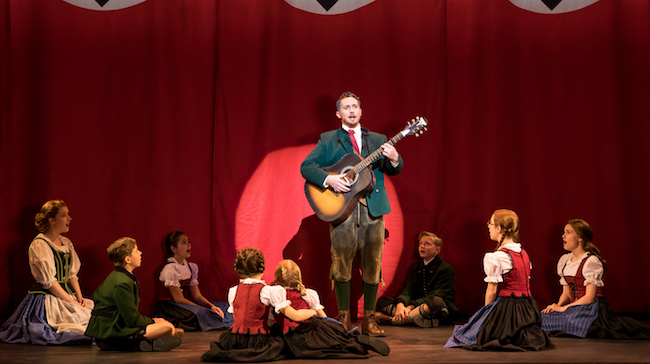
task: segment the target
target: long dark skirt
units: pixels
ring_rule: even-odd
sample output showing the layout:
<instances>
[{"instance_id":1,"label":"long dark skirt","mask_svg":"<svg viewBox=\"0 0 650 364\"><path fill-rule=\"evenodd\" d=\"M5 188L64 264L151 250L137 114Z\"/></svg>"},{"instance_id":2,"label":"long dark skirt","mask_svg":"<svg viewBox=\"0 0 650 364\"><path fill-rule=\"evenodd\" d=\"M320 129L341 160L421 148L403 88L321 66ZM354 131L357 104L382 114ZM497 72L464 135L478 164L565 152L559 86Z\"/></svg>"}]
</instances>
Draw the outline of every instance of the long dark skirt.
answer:
<instances>
[{"instance_id":1,"label":"long dark skirt","mask_svg":"<svg viewBox=\"0 0 650 364\"><path fill-rule=\"evenodd\" d=\"M285 336L285 342L292 358L303 359L359 359L371 357L367 349L357 341L354 334L348 334L341 323L335 320L318 317L313 317L305 322L303 322L295 329L288 332Z\"/></svg>"},{"instance_id":2,"label":"long dark skirt","mask_svg":"<svg viewBox=\"0 0 650 364\"><path fill-rule=\"evenodd\" d=\"M634 319L626 317L620 317L615 314L607 301L604 297L598 297L599 304L597 317L592 324L587 333L587 338L639 340L650 339L650 329Z\"/></svg>"},{"instance_id":3,"label":"long dark skirt","mask_svg":"<svg viewBox=\"0 0 650 364\"><path fill-rule=\"evenodd\" d=\"M541 328L541 318L539 309L533 297L518 297L512 296L502 297L501 301L487 318L478 334L477 343L471 350L495 350L518 351L537 351L555 348L548 336Z\"/></svg>"},{"instance_id":4,"label":"long dark skirt","mask_svg":"<svg viewBox=\"0 0 650 364\"><path fill-rule=\"evenodd\" d=\"M212 342L210 350L205 353L201 358L202 361L220 362L262 362L280 360L284 359L286 355L284 351L285 344L282 336L267 334L236 334L228 330L221 334L218 342Z\"/></svg>"},{"instance_id":5,"label":"long dark skirt","mask_svg":"<svg viewBox=\"0 0 650 364\"><path fill-rule=\"evenodd\" d=\"M496 301L480 309L470 320L467 324L455 327L453 335L443 347L461 347L469 350L516 351L536 351L554 348L548 336L541 328L541 316L535 300L531 297L517 297L512 295L507 297L498 297Z\"/></svg>"}]
</instances>

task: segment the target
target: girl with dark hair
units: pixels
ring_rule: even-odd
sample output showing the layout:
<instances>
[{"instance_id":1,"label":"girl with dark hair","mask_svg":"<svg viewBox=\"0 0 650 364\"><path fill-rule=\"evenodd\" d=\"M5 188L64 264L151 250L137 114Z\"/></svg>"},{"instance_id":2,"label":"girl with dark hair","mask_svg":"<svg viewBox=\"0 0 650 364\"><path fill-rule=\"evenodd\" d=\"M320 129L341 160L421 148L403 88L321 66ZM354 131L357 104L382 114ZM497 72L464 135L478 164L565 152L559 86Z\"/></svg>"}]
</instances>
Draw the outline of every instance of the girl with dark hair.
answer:
<instances>
[{"instance_id":1,"label":"girl with dark hair","mask_svg":"<svg viewBox=\"0 0 650 364\"><path fill-rule=\"evenodd\" d=\"M542 311L542 329L554 336L563 336L614 339L650 339L650 329L633 319L624 317L618 317L612 310L602 293L601 289L604 285L603 278L606 268L606 262L600 255L599 249L592 243L593 235L593 230L587 222L581 219L572 219L564 226L563 246L568 252L558 259L557 270L563 290L557 302L549 305Z\"/></svg>"},{"instance_id":2,"label":"girl with dark hair","mask_svg":"<svg viewBox=\"0 0 650 364\"><path fill-rule=\"evenodd\" d=\"M496 251L485 254L483 262L487 286L485 294L485 305L470 318L466 325L457 325L444 347L461 347L472 350L538 351L553 348L547 335L542 331L540 314L536 303L531 294L530 287L530 274L532 266L527 253L518 242L519 228L519 219L514 211L503 209L494 212L487 224L490 239L497 242Z\"/></svg>"},{"instance_id":3,"label":"girl with dark hair","mask_svg":"<svg viewBox=\"0 0 650 364\"><path fill-rule=\"evenodd\" d=\"M41 232L33 239L28 251L30 269L36 282L30 289L27 295L11 317L0 327L0 339L6 343L27 343L43 345L58 344L91 344L91 339L83 335L88 324L94 304L92 300L83 297L77 274L82 266L71 240L61 234L68 232L72 218L64 201L60 200L51 200L46 202L35 216L35 226Z\"/></svg>"},{"instance_id":4,"label":"girl with dark hair","mask_svg":"<svg viewBox=\"0 0 650 364\"><path fill-rule=\"evenodd\" d=\"M227 327L232 324L232 314L222 312L227 308L227 303L216 301L212 302L205 298L200 291L198 277L199 269L196 263L186 261L191 255L191 246L188 236L180 231L174 231L165 238L165 245L169 257L166 264L161 271L159 278L166 288L164 297L157 301L154 315L164 318L176 326L188 331L205 331Z\"/></svg>"},{"instance_id":5,"label":"girl with dark hair","mask_svg":"<svg viewBox=\"0 0 650 364\"><path fill-rule=\"evenodd\" d=\"M211 349L202 356L202 361L229 362L261 362L285 359L284 342L282 335L272 335L268 325L269 314L271 309L276 313L280 313L294 321L304 321L315 315L316 311L312 309L301 309L297 310L291 307L291 302L287 298L287 290L281 286L269 286L261 279L265 269L264 255L258 248L244 248L238 252L235 260L234 269L240 276L240 283L236 286L230 288L228 294L228 311L234 315L234 322L231 328L220 336L218 342L211 342Z\"/></svg>"}]
</instances>

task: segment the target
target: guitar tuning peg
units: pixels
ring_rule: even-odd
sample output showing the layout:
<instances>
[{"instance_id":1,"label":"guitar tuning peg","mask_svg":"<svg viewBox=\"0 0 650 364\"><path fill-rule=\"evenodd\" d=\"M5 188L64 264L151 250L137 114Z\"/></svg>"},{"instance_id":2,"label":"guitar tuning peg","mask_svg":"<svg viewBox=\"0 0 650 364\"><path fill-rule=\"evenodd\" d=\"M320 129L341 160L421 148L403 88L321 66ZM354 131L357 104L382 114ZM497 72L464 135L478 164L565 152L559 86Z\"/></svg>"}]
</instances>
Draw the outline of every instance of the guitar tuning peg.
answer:
<instances>
[{"instance_id":1,"label":"guitar tuning peg","mask_svg":"<svg viewBox=\"0 0 650 364\"><path fill-rule=\"evenodd\" d=\"M420 136L418 135L420 134L416 133L414 134L416 138Z\"/></svg>"},{"instance_id":2,"label":"guitar tuning peg","mask_svg":"<svg viewBox=\"0 0 650 364\"><path fill-rule=\"evenodd\" d=\"M427 131L428 131L427 127L424 127L424 130Z\"/></svg>"}]
</instances>

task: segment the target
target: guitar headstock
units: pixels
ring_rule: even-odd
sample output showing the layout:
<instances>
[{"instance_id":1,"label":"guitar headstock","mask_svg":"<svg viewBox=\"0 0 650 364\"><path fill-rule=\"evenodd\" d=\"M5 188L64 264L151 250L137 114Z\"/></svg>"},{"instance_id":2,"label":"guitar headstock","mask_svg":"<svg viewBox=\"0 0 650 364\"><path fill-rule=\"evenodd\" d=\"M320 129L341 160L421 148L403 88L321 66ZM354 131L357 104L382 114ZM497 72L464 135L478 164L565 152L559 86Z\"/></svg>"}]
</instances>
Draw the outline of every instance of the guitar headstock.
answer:
<instances>
[{"instance_id":1,"label":"guitar headstock","mask_svg":"<svg viewBox=\"0 0 650 364\"><path fill-rule=\"evenodd\" d=\"M409 122L405 128L402 132L403 136L411 135L415 135L417 137L427 131L426 127L428 123L424 117L417 116Z\"/></svg>"}]
</instances>

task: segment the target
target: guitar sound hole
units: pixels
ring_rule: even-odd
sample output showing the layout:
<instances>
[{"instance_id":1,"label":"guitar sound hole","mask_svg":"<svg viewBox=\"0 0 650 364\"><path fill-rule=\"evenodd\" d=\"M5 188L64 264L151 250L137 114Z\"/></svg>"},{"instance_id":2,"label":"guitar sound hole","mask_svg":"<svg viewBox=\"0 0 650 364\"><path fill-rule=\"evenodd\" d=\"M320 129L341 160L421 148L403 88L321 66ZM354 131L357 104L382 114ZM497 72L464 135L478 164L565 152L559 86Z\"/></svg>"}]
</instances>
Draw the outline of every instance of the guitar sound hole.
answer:
<instances>
[{"instance_id":1,"label":"guitar sound hole","mask_svg":"<svg viewBox=\"0 0 650 364\"><path fill-rule=\"evenodd\" d=\"M357 181L359 177L359 175L354 172L353 167L354 166L346 166L341 172L341 174L345 174L347 178L351 185L355 184Z\"/></svg>"}]
</instances>

